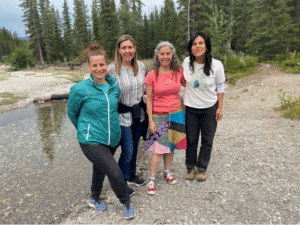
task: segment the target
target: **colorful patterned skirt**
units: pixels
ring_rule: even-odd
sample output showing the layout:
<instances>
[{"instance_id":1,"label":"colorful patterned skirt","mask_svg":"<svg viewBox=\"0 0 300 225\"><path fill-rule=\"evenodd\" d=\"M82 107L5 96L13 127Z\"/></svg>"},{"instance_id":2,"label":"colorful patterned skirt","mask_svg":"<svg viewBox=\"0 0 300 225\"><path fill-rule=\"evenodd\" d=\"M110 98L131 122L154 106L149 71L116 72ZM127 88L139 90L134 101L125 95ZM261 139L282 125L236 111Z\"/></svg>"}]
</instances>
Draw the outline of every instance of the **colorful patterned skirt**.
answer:
<instances>
[{"instance_id":1,"label":"colorful patterned skirt","mask_svg":"<svg viewBox=\"0 0 300 225\"><path fill-rule=\"evenodd\" d=\"M181 109L176 111L170 112L169 114L165 114L161 115L153 114L153 120L156 126L156 134L153 134L149 127L148 130L144 150L146 151L153 152L157 154L161 154L170 153L172 149L179 150L184 150L187 148L187 144L185 124L185 120L183 111Z\"/></svg>"}]
</instances>

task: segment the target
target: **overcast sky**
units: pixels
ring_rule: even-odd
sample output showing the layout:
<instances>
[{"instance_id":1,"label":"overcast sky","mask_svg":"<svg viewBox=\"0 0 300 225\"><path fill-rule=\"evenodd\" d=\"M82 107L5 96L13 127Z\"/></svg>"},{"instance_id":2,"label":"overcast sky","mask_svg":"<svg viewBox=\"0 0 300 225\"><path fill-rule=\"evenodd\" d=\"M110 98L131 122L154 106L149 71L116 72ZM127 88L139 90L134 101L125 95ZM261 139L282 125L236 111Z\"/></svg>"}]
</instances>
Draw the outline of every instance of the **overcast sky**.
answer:
<instances>
[{"instance_id":1,"label":"overcast sky","mask_svg":"<svg viewBox=\"0 0 300 225\"><path fill-rule=\"evenodd\" d=\"M21 37L25 36L25 28L26 30L24 23L21 21L23 20L22 15L23 15L22 8L18 5L22 2L19 0L0 0L0 28L4 27L12 32L16 32L17 33L19 37ZM142 0L142 1L147 7L143 6L143 12L147 14L153 9L154 9L155 4L159 9L163 4L163 0ZM50 4L60 11L60 15L61 17L62 10L63 0L50 0ZM73 0L67 0L68 2L70 13L73 14ZM92 0L84 0L86 5L88 5L89 13L91 12L91 7ZM118 6L119 8L119 0L115 0L117 8Z\"/></svg>"}]
</instances>

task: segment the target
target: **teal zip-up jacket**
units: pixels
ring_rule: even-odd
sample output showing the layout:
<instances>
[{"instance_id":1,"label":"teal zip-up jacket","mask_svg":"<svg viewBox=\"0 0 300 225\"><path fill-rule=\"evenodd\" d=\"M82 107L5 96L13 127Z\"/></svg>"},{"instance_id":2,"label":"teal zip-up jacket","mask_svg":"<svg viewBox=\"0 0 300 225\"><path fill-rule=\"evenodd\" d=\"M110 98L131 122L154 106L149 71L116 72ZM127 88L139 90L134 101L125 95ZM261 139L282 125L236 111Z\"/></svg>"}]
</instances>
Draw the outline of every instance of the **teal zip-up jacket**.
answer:
<instances>
[{"instance_id":1,"label":"teal zip-up jacket","mask_svg":"<svg viewBox=\"0 0 300 225\"><path fill-rule=\"evenodd\" d=\"M120 90L116 79L106 75L105 79L110 86L110 88L106 95L103 90L97 86L92 75L87 79L82 81L72 86L70 92L68 103L68 116L77 130L77 140L81 143L91 145L103 144L110 146L115 146L119 143L121 135L118 112L117 112Z\"/></svg>"}]
</instances>

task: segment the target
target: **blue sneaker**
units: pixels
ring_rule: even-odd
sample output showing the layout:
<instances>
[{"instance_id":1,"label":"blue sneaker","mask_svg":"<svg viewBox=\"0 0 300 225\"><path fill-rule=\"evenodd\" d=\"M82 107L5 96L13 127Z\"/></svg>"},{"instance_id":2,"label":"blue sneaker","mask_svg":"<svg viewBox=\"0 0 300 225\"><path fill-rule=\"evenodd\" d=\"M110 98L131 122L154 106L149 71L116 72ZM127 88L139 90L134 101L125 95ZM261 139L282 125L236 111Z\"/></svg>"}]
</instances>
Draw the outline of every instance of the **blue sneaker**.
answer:
<instances>
[{"instance_id":1,"label":"blue sneaker","mask_svg":"<svg viewBox=\"0 0 300 225\"><path fill-rule=\"evenodd\" d=\"M123 204L123 210L124 208L123 213L123 214L125 218L126 219L130 219L135 217L134 209L133 208L131 202L127 203L129 204Z\"/></svg>"},{"instance_id":2,"label":"blue sneaker","mask_svg":"<svg viewBox=\"0 0 300 225\"><path fill-rule=\"evenodd\" d=\"M100 201L100 200L97 201L93 199L90 199L89 202L89 207L93 208L100 212L102 212L106 209L106 205L105 203Z\"/></svg>"}]
</instances>

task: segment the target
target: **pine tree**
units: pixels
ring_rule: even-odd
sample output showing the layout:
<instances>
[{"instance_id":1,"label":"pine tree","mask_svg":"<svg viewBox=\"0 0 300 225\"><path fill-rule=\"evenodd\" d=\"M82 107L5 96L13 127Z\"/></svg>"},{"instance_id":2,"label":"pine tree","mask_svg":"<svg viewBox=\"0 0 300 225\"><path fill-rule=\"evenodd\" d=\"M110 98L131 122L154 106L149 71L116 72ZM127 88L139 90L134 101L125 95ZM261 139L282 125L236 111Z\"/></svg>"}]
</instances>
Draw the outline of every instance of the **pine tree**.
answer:
<instances>
[{"instance_id":1,"label":"pine tree","mask_svg":"<svg viewBox=\"0 0 300 225\"><path fill-rule=\"evenodd\" d=\"M118 11L118 17L120 25L120 33L123 34L131 34L132 30L132 24L134 21L132 18L132 14L130 10L130 7L126 0L121 0L120 3L120 7Z\"/></svg>"},{"instance_id":2,"label":"pine tree","mask_svg":"<svg viewBox=\"0 0 300 225\"><path fill-rule=\"evenodd\" d=\"M246 50L245 46L246 42L249 37L249 29L250 23L251 9L249 4L249 0L237 0L235 6L234 14L235 22L233 26L233 28L232 49L236 51L240 51L245 52Z\"/></svg>"},{"instance_id":3,"label":"pine tree","mask_svg":"<svg viewBox=\"0 0 300 225\"><path fill-rule=\"evenodd\" d=\"M150 31L148 19L146 15L144 15L143 24L142 29L141 27L140 38L139 46L141 46L138 48L139 56L144 59L147 59L152 57L152 53L149 47L150 39Z\"/></svg>"},{"instance_id":4,"label":"pine tree","mask_svg":"<svg viewBox=\"0 0 300 225\"><path fill-rule=\"evenodd\" d=\"M108 57L113 58L116 44L119 34L119 27L116 9L114 0L101 0L100 20L102 25L102 29L100 29L104 31L99 34L101 44L105 49L108 55Z\"/></svg>"},{"instance_id":5,"label":"pine tree","mask_svg":"<svg viewBox=\"0 0 300 225\"><path fill-rule=\"evenodd\" d=\"M99 34L100 34L101 27L99 15L100 8L98 0L93 0L92 7L92 19L93 35L93 40L99 42L100 40Z\"/></svg>"},{"instance_id":6,"label":"pine tree","mask_svg":"<svg viewBox=\"0 0 300 225\"><path fill-rule=\"evenodd\" d=\"M164 3L163 11L162 16L164 32L163 36L164 35L163 39L168 41L172 43L173 44L175 44L177 38L175 34L176 29L178 28L177 23L177 14L175 10L175 6L173 0L165 0Z\"/></svg>"},{"instance_id":7,"label":"pine tree","mask_svg":"<svg viewBox=\"0 0 300 225\"><path fill-rule=\"evenodd\" d=\"M53 54L52 60L54 60L54 62L59 62L63 61L64 56L63 53L62 39L61 20L58 10L55 10L54 6L52 6L51 11L54 20L53 27L53 36L52 41L53 49L52 56Z\"/></svg>"},{"instance_id":8,"label":"pine tree","mask_svg":"<svg viewBox=\"0 0 300 225\"><path fill-rule=\"evenodd\" d=\"M49 0L39 0L40 15L41 21L41 28L43 41L45 45L45 49L44 54L45 52L45 57L48 63L51 63L52 61L51 54L52 50L52 46L51 39L53 35L51 27L53 22L50 6L50 4Z\"/></svg>"},{"instance_id":9,"label":"pine tree","mask_svg":"<svg viewBox=\"0 0 300 225\"><path fill-rule=\"evenodd\" d=\"M23 23L24 21L27 28L26 32L26 34L30 34L29 39L30 47L35 50L34 51L36 56L39 60L41 64L44 64L43 55L43 42L41 32L41 27L39 15L38 11L38 7L37 0L22 0L22 2L20 5L23 9Z\"/></svg>"},{"instance_id":10,"label":"pine tree","mask_svg":"<svg viewBox=\"0 0 300 225\"><path fill-rule=\"evenodd\" d=\"M179 4L178 10L179 8L179 15L182 20L186 21L186 25L185 30L186 34L186 39L189 40L191 35L198 31L203 29L205 27L204 22L205 20L203 19L202 12L204 11L203 4L208 0L177 0L178 6Z\"/></svg>"},{"instance_id":11,"label":"pine tree","mask_svg":"<svg viewBox=\"0 0 300 225\"><path fill-rule=\"evenodd\" d=\"M252 15L250 23L250 33L252 34L248 40L246 45L248 52L257 55L262 59L267 60L274 59L276 54L285 54L291 50L291 45L296 39L294 30L295 26L292 21L290 14L291 8L287 6L287 0L252 0Z\"/></svg>"},{"instance_id":12,"label":"pine tree","mask_svg":"<svg viewBox=\"0 0 300 225\"><path fill-rule=\"evenodd\" d=\"M298 37L300 36L300 4L299 0L292 0L288 2L287 5L291 7L291 9L290 14L293 21L294 26L295 24L295 28L294 32L296 37ZM291 45L291 49L292 51L297 50L295 51L300 52L300 42L299 38L297 38Z\"/></svg>"},{"instance_id":13,"label":"pine tree","mask_svg":"<svg viewBox=\"0 0 300 225\"><path fill-rule=\"evenodd\" d=\"M71 58L74 58L75 53L74 55L73 31L71 25L71 21L69 12L69 8L67 2L67 0L64 0L63 7L63 13L62 11L63 17L62 27L63 35L63 51L67 61L70 61Z\"/></svg>"},{"instance_id":14,"label":"pine tree","mask_svg":"<svg viewBox=\"0 0 300 225\"><path fill-rule=\"evenodd\" d=\"M75 48L80 51L82 49L89 43L89 36L90 36L88 32L89 26L88 22L89 18L87 15L88 9L87 11L87 7L84 3L84 0L74 0L74 28L75 44Z\"/></svg>"},{"instance_id":15,"label":"pine tree","mask_svg":"<svg viewBox=\"0 0 300 225\"><path fill-rule=\"evenodd\" d=\"M154 53L154 50L157 44L156 40L155 39L155 34L156 32L155 27L156 29L155 24L155 16L153 10L150 14L150 17L148 23L149 21L149 30L148 37L149 37L148 41L147 45L148 44L149 53L148 53L150 57L153 57Z\"/></svg>"}]
</instances>

